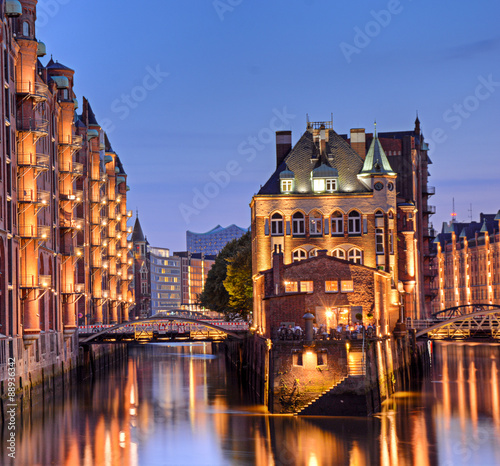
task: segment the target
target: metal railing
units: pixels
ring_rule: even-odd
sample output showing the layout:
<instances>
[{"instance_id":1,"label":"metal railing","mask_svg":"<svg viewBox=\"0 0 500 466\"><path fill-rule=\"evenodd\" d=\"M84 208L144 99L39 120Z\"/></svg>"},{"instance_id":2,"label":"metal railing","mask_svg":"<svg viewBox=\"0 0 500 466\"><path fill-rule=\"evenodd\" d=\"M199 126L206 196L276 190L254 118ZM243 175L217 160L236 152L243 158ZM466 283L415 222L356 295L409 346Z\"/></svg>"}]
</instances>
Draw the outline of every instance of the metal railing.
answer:
<instances>
[{"instance_id":1,"label":"metal railing","mask_svg":"<svg viewBox=\"0 0 500 466\"><path fill-rule=\"evenodd\" d=\"M47 135L48 131L49 121L45 119L36 117L30 118L18 118L16 123L18 131L27 132L37 133L43 135Z\"/></svg>"},{"instance_id":2,"label":"metal railing","mask_svg":"<svg viewBox=\"0 0 500 466\"><path fill-rule=\"evenodd\" d=\"M50 94L49 88L45 83L37 82L27 82L17 81L16 84L16 92L19 94L26 94L32 97L38 101L43 101L47 100Z\"/></svg>"},{"instance_id":3,"label":"metal railing","mask_svg":"<svg viewBox=\"0 0 500 466\"><path fill-rule=\"evenodd\" d=\"M50 239L51 227L47 226L33 225L19 225L19 236L22 238L39 239L44 241Z\"/></svg>"}]
</instances>

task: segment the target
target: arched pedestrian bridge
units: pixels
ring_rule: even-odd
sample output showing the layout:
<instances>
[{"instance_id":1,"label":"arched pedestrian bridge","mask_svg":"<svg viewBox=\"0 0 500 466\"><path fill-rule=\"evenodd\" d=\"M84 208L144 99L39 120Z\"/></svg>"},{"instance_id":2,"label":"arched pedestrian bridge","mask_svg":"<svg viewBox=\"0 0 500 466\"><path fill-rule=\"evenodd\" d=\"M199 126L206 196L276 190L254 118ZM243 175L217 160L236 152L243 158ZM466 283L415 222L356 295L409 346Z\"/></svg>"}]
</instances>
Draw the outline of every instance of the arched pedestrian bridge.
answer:
<instances>
[{"instance_id":1,"label":"arched pedestrian bridge","mask_svg":"<svg viewBox=\"0 0 500 466\"><path fill-rule=\"evenodd\" d=\"M155 316L114 325L99 325L81 326L78 330L80 344L139 342L184 341L220 341L227 338L241 339L248 331L248 322L228 322L211 319L197 319L172 315Z\"/></svg>"},{"instance_id":2,"label":"arched pedestrian bridge","mask_svg":"<svg viewBox=\"0 0 500 466\"><path fill-rule=\"evenodd\" d=\"M417 330L416 337L426 336L431 339L475 340L476 339L489 339L500 340L500 305L492 304L472 304L452 307L433 314L432 319L412 321L411 326Z\"/></svg>"}]
</instances>

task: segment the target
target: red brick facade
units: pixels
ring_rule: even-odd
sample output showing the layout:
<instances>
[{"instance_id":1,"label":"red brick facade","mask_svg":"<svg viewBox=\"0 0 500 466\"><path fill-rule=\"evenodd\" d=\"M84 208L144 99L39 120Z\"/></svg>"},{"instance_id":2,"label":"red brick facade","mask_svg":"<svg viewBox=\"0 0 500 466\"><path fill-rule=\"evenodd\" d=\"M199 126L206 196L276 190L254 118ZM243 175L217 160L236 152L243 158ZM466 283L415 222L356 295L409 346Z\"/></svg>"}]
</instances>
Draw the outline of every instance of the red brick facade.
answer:
<instances>
[{"instance_id":1,"label":"red brick facade","mask_svg":"<svg viewBox=\"0 0 500 466\"><path fill-rule=\"evenodd\" d=\"M318 252L318 256L290 264L284 265L282 253L274 253L273 268L261 273L256 279L256 299L259 304L255 310L254 323L262 329L264 336L275 339L277 330L282 323L293 323L304 328L304 314L309 312L316 316L316 325L331 329L340 323L349 324L356 322L355 314L363 314L363 324L376 323L383 334L391 330L399 316L399 307L390 302L391 279L389 273L329 256L324 249ZM312 282L312 292L300 292L300 282ZM326 291L325 281L337 283L338 291ZM352 291L342 291L343 282L352 282ZM292 292L285 287L297 282L297 292Z\"/></svg>"}]
</instances>

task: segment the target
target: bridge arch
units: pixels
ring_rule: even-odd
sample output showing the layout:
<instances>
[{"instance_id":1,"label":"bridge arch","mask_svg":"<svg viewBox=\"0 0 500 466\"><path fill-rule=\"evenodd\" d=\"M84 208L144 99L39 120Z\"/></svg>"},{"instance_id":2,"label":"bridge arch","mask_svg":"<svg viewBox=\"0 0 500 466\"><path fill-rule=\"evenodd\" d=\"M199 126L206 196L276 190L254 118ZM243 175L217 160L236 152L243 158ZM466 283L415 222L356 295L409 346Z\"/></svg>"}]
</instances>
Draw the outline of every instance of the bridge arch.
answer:
<instances>
[{"instance_id":1,"label":"bridge arch","mask_svg":"<svg viewBox=\"0 0 500 466\"><path fill-rule=\"evenodd\" d=\"M461 316L468 315L474 312L485 311L496 309L500 309L500 305L494 304L478 303L480 304L470 304L451 307L437 312L432 314L432 317L440 319L447 318L452 318L457 316ZM466 311L470 309L470 313Z\"/></svg>"},{"instance_id":2,"label":"bridge arch","mask_svg":"<svg viewBox=\"0 0 500 466\"><path fill-rule=\"evenodd\" d=\"M243 337L236 333L211 323L199 320L176 316L165 316L161 317L152 317L121 323L104 329L86 338L79 340L81 344L89 343L98 338L112 332L114 330L133 325L133 326L146 323L167 321L174 322L174 321L192 323L214 329L224 333L233 338L238 339L242 339Z\"/></svg>"},{"instance_id":3,"label":"bridge arch","mask_svg":"<svg viewBox=\"0 0 500 466\"><path fill-rule=\"evenodd\" d=\"M486 305L493 309L481 309L474 312L467 313L461 314L446 320L443 320L417 332L416 335L417 338L433 332L441 328L452 325L457 322L465 323L465 322L473 320L480 316L484 316L484 317L496 314L500 314L500 305ZM485 321L485 317L480 323L480 325ZM499 328L500 326L500 317L498 320ZM456 328L458 330L463 326L460 326ZM467 307L465 306L456 306L459 307ZM466 305L469 307L472 305ZM480 307L477 304L476 307ZM454 307L449 309L455 309ZM444 310L443 312L449 310Z\"/></svg>"}]
</instances>

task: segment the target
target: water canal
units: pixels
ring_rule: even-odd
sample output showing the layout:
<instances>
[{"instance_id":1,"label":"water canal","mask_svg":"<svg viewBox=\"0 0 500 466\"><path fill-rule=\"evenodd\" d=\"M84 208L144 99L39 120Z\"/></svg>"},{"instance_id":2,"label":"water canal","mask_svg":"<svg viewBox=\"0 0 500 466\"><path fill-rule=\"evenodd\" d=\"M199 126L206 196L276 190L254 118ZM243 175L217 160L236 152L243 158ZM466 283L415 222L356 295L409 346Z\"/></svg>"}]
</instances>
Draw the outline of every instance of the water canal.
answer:
<instances>
[{"instance_id":1,"label":"water canal","mask_svg":"<svg viewBox=\"0 0 500 466\"><path fill-rule=\"evenodd\" d=\"M262 406L253 403L232 372L226 366L223 356L212 355L211 344L153 344L130 348L128 362L89 383L80 383L34 410L32 415L24 414L18 421L15 465L66 465L70 466L131 465L400 465L500 465L500 345L441 343L433 346L433 376L423 381L419 391L400 393L386 402L382 413L370 418L321 418L267 415ZM0 464L10 464L6 449L1 449ZM7 433L4 428L4 446Z\"/></svg>"}]
</instances>

